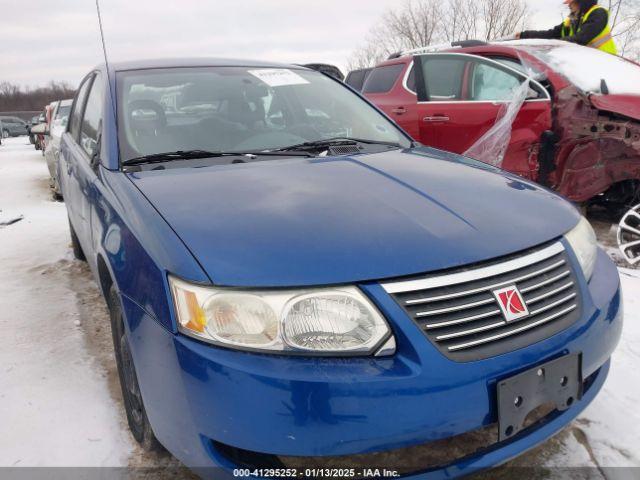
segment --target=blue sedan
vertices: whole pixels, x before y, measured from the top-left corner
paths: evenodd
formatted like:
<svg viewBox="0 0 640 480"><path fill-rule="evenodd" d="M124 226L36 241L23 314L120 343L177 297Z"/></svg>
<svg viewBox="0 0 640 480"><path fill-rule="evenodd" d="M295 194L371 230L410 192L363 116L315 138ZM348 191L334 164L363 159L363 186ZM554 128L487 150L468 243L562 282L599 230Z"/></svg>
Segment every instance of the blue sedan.
<svg viewBox="0 0 640 480"><path fill-rule="evenodd" d="M322 477L330 465L342 476L372 476L382 467L397 475L451 477L500 464L546 440L578 415L602 388L623 325L618 270L596 244L594 232L573 206L545 188L476 161L418 145L370 103L333 78L303 67L240 61L199 59L112 64L95 68L80 84L62 141L58 177L67 204L74 256L88 262L109 306L117 365L132 435L147 449L163 447L204 476L235 471L236 475Z"/></svg>

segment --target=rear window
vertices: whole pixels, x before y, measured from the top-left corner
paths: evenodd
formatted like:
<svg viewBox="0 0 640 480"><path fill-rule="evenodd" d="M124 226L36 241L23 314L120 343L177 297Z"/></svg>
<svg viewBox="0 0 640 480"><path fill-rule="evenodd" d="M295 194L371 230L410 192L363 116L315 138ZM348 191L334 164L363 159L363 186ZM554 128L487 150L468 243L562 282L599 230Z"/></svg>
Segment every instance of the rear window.
<svg viewBox="0 0 640 480"><path fill-rule="evenodd" d="M385 93L391 90L405 66L404 64L397 64L385 66L375 68L367 78L366 83L365 81L363 92L366 93Z"/></svg>
<svg viewBox="0 0 640 480"><path fill-rule="evenodd" d="M351 87L358 91L362 91L363 86L366 79L368 75L372 69L361 69L363 70L358 70L350 72L345 81Z"/></svg>

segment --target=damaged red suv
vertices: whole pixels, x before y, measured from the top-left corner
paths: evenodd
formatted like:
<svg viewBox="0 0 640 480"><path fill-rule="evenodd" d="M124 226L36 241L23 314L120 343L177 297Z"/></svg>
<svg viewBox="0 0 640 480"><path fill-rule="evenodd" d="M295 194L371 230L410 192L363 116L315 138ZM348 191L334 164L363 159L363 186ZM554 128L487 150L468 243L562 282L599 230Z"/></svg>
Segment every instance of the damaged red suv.
<svg viewBox="0 0 640 480"><path fill-rule="evenodd" d="M601 203L616 212L640 202L640 65L622 58L565 42L529 40L497 43L463 42L456 47L423 49L399 55L382 63L370 72L362 88L362 93L383 110L415 139L428 146L478 158L478 152L492 154L496 143L504 142L503 156L480 159L552 188L574 202L585 203ZM530 84L518 101L516 93L528 77Z"/></svg>

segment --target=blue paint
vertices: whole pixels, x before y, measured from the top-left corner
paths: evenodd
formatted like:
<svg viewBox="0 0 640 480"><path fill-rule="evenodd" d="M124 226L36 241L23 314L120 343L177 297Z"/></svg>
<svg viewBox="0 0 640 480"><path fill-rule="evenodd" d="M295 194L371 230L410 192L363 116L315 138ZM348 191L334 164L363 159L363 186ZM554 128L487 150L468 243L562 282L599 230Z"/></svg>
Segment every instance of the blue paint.
<svg viewBox="0 0 640 480"><path fill-rule="evenodd" d="M213 440L244 449L273 454L309 456L342 455L389 450L446 438L496 422L495 383L500 380L569 352L582 352L584 376L599 371L595 382L582 400L548 423L493 450L430 475L448 479L500 463L544 441L574 418L592 400L606 378L609 359L621 335L622 317L619 278L614 264L600 251L592 281L580 280L583 317L568 329L534 345L478 362L456 363L442 356L379 284L380 280L464 265L512 253L561 237L578 222L578 212L568 203L544 188L472 160L425 148L356 156L315 159L300 158L234 165L125 174L118 168L117 114L105 94L100 163L93 168L70 133L63 134L59 172L70 218L97 280L102 264L121 295L127 332L147 412L157 437L169 451L190 467L233 466L212 447ZM397 340L397 352L393 357L336 359L252 354L207 345L178 334L167 279L168 273L197 283L244 287L294 287L349 283L358 285L387 318ZM110 78L120 69L167 67L170 63L111 65Z"/></svg>

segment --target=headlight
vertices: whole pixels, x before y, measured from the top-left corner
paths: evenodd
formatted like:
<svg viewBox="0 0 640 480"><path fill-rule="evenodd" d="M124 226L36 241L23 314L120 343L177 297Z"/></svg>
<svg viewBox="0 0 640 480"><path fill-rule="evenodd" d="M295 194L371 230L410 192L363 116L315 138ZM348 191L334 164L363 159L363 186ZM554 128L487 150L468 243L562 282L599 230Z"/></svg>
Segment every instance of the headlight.
<svg viewBox="0 0 640 480"><path fill-rule="evenodd" d="M246 291L198 286L169 276L169 281L174 301L179 329L184 334L221 346L269 352L338 355L379 353L390 356L395 350L395 344L390 330L385 320L369 300L356 287L341 287L333 289L300 290Z"/></svg>
<svg viewBox="0 0 640 480"><path fill-rule="evenodd" d="M594 268L597 255L597 239L594 231L587 219L582 217L580 221L576 227L565 235L566 239L571 246L580 264L587 281L591 278Z"/></svg>

